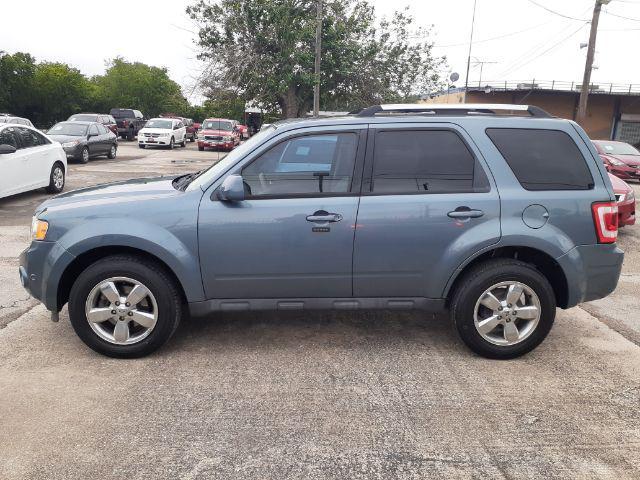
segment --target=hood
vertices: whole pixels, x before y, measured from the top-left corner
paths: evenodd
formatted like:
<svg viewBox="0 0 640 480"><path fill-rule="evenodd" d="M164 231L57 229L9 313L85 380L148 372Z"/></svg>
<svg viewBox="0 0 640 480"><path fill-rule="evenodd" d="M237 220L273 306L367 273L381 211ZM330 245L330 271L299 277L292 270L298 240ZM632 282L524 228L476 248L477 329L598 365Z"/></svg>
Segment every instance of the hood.
<svg viewBox="0 0 640 480"><path fill-rule="evenodd" d="M47 136L56 142L63 143L74 141L78 141L82 142L86 141L86 137L82 136L64 135L52 135L48 134Z"/></svg>
<svg viewBox="0 0 640 480"><path fill-rule="evenodd" d="M169 128L165 129L166 128L145 128L147 127L140 129L139 133L150 133L165 134L169 134L173 132L173 129Z"/></svg>
<svg viewBox="0 0 640 480"><path fill-rule="evenodd" d="M606 153L608 154L602 154L602 156L615 159L621 161L630 166L636 166L640 165L640 156L636 155L623 155L617 154L615 155Z"/></svg>
<svg viewBox="0 0 640 480"><path fill-rule="evenodd" d="M58 195L42 203L37 209L38 213L46 209L49 212L63 211L78 208L132 202L136 203L147 200L179 195L183 193L173 187L172 182L177 176L166 176L168 177L146 178L123 181L79 189Z"/></svg>
<svg viewBox="0 0 640 480"><path fill-rule="evenodd" d="M626 182L616 176L609 173L609 177L612 184L613 188L615 194L625 194L631 191L632 189Z"/></svg>
<svg viewBox="0 0 640 480"><path fill-rule="evenodd" d="M219 130L205 129L201 131L203 135L222 136L229 136L233 135L233 131Z"/></svg>

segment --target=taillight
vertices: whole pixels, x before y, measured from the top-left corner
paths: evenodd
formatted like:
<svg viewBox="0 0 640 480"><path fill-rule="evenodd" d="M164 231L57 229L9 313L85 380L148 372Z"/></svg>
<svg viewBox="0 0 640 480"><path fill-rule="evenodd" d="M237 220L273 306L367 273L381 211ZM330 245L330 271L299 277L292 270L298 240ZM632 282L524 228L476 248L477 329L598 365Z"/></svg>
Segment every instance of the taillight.
<svg viewBox="0 0 640 480"><path fill-rule="evenodd" d="M616 202L600 202L592 204L593 219L599 243L613 243L617 241L618 227L618 208Z"/></svg>

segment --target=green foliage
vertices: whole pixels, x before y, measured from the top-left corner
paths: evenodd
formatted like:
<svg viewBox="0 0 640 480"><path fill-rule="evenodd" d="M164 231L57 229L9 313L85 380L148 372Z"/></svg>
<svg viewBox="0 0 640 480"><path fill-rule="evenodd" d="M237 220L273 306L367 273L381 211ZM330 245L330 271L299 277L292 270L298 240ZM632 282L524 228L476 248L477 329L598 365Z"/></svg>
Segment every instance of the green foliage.
<svg viewBox="0 0 640 480"><path fill-rule="evenodd" d="M93 77L92 81L96 85L98 101L102 111L107 111L114 107L131 108L139 110L149 117L165 112L180 113L187 109L189 103L183 96L179 85L169 78L166 68L160 68L137 62L130 63L121 58L117 58L109 62L105 75Z"/></svg>
<svg viewBox="0 0 640 480"><path fill-rule="evenodd" d="M316 0L200 0L186 10L201 27L199 34L200 58L209 62L210 66L206 84L211 90L232 89L240 92L240 97L255 101L267 109L279 109L285 117L301 116L311 109L313 99L316 14ZM373 6L365 0L325 0L322 29L321 108L328 110L349 110L376 103L403 100L415 95L425 93L439 85L439 73L445 59L433 57L428 30L414 27L415 21L406 11L396 12L392 17L377 24Z"/></svg>
<svg viewBox="0 0 640 480"><path fill-rule="evenodd" d="M37 62L31 55L20 52L10 55L0 51L0 111L31 119L34 124L46 128L59 121L65 120L72 114L84 111L89 112L108 113L111 108L118 107L138 109L150 118L166 111L185 116L191 107L183 96L179 85L168 77L167 70L137 62L131 63L119 58L110 61L104 75L88 78L81 74L79 70L62 63Z"/></svg>

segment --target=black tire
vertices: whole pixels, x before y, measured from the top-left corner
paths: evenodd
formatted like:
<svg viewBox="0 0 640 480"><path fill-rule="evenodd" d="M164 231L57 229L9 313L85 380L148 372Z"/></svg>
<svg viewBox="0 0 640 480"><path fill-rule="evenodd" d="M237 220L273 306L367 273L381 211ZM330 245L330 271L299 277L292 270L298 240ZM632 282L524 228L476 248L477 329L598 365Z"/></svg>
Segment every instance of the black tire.
<svg viewBox="0 0 640 480"><path fill-rule="evenodd" d="M144 149L146 146L147 145L141 144L137 145L140 147L138 148Z"/></svg>
<svg viewBox="0 0 640 480"><path fill-rule="evenodd" d="M131 141L134 140L135 136L135 133L133 128L130 128L127 134L127 139Z"/></svg>
<svg viewBox="0 0 640 480"><path fill-rule="evenodd" d="M171 276L160 266L154 262L130 255L113 255L102 259L91 265L80 274L71 289L68 306L70 321L76 333L85 344L95 351L107 356L119 358L136 358L150 354L166 343L176 330L184 314L184 308L178 288ZM110 343L98 336L90 326L85 313L85 303L93 287L108 278L119 276L128 277L143 283L154 294L158 307L158 316L156 324L150 334L139 342L128 345L121 345Z"/></svg>
<svg viewBox="0 0 640 480"><path fill-rule="evenodd" d="M56 162L52 167L50 174L50 182L46 189L48 193L56 194L61 192L64 188L66 180L65 171L64 165L60 162ZM60 179L59 175L61 175L61 184Z"/></svg>
<svg viewBox="0 0 640 480"><path fill-rule="evenodd" d="M497 259L484 262L474 267L466 273L457 286L451 300L450 308L451 318L458 333L463 342L474 352L484 357L494 359L511 359L525 354L537 347L546 337L551 329L555 318L556 308L556 299L552 288L545 276L540 273L534 266L518 260L510 259ZM532 289L539 299L541 315L535 328L528 336L518 343L511 345L496 345L483 338L476 328L474 321L474 312L476 303L487 289L496 284L508 281L515 281L523 283Z"/></svg>
<svg viewBox="0 0 640 480"><path fill-rule="evenodd" d="M186 140L187 142L186 136L185 136L180 144L180 146L184 148L185 146L186 148Z"/></svg>
<svg viewBox="0 0 640 480"><path fill-rule="evenodd" d="M84 146L82 150L78 159L80 163L87 164L90 158L88 147Z"/></svg>
<svg viewBox="0 0 640 480"><path fill-rule="evenodd" d="M117 148L115 144L111 146L108 155L107 153L107 158L111 159L115 159L117 154Z"/></svg>
<svg viewBox="0 0 640 480"><path fill-rule="evenodd" d="M191 142L195 142L195 135L192 135L190 139L188 140Z"/></svg>
<svg viewBox="0 0 640 480"><path fill-rule="evenodd" d="M170 142L168 146L168 149L173 150L174 148L174 139L175 138L171 137Z"/></svg>
<svg viewBox="0 0 640 480"><path fill-rule="evenodd" d="M200 146L198 146L198 150L200 151L204 151L204 147Z"/></svg>

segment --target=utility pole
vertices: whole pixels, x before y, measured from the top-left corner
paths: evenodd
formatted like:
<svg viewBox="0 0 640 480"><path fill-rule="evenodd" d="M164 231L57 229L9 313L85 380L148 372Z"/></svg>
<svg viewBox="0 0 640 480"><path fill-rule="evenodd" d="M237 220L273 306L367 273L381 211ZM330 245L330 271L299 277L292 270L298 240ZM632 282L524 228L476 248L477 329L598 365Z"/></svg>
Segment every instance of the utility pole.
<svg viewBox="0 0 640 480"><path fill-rule="evenodd" d="M466 102L467 92L468 88L469 72L471 60L471 56L473 37L474 30L475 16L476 6L477 0L474 0L472 18L470 38L469 45L468 53L468 57L466 71L465 83L464 98L464 102Z"/></svg>
<svg viewBox="0 0 640 480"><path fill-rule="evenodd" d="M588 97L590 89L591 76L595 51L596 40L598 23L602 4L608 4L610 0L596 0L591 23L589 40L587 50L586 60L578 107L577 118L578 123L582 123L586 120L587 112Z"/></svg>
<svg viewBox="0 0 640 480"><path fill-rule="evenodd" d="M322 0L317 0L317 21L316 30L315 53L315 66L314 71L315 75L314 94L314 100L313 113L314 117L319 117L320 89L320 79L321 57L321 45L322 23Z"/></svg>

